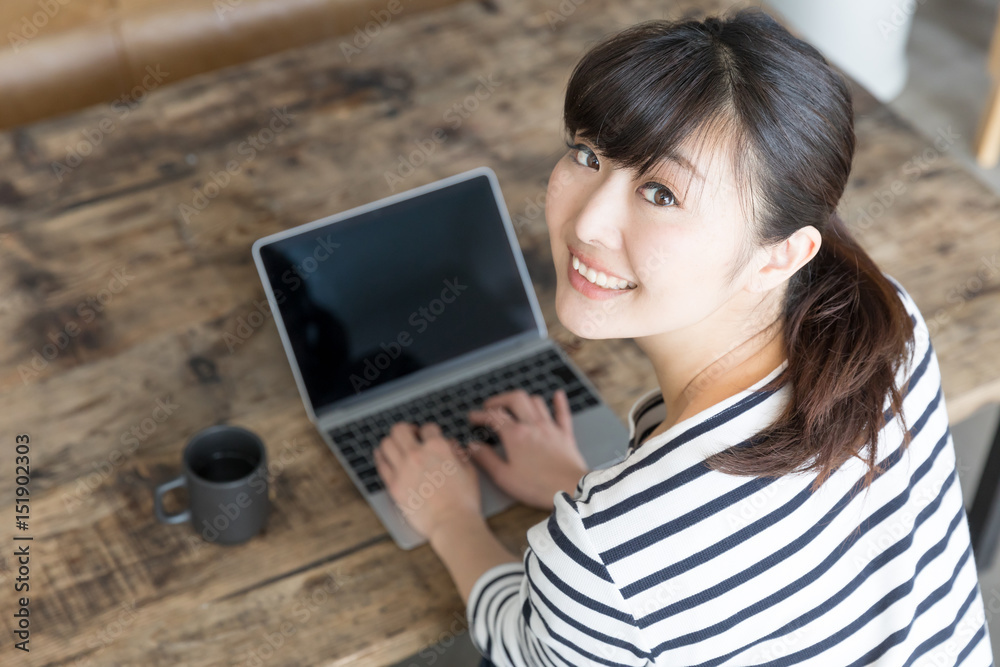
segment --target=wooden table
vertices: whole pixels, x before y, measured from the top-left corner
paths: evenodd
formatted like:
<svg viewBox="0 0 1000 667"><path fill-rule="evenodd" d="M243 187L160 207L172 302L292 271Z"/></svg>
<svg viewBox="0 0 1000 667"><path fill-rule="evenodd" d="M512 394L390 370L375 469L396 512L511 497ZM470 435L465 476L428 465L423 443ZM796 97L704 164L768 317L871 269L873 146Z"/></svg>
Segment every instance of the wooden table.
<svg viewBox="0 0 1000 667"><path fill-rule="evenodd" d="M389 195L386 173L396 173L401 158L442 128L446 137L394 191L408 189L485 163L497 170L552 336L569 350L623 420L636 397L655 386L655 378L633 341L582 341L561 328L553 311L554 277L542 207L549 171L562 154L561 113L565 85L574 64L596 39L638 21L723 8L717 1L590 0L577 4L552 0L484 0L394 20L348 64L337 39L153 90L136 108L103 106L0 135L0 325L4 342L0 364L3 523L0 661L5 665L387 665L465 630L464 607L443 566L428 546L402 552L394 544L307 420L251 259L250 245L261 236ZM1000 275L974 282L978 266L1000 248L1000 202L940 150L867 95L857 91L859 151L843 211L877 261L908 288L932 326L950 418L956 422L1000 395ZM222 421L247 427L263 436L272 465L274 509L264 534L235 548L203 543L188 526L161 526L152 516L152 487L177 473L182 446L197 430ZM30 434L31 490L30 541L30 655L12 649L15 559L13 503L15 435ZM523 550L525 530L546 515L517 506L490 521L509 548ZM252 159L245 143L257 140ZM226 180L227 163L239 168Z"/></svg>

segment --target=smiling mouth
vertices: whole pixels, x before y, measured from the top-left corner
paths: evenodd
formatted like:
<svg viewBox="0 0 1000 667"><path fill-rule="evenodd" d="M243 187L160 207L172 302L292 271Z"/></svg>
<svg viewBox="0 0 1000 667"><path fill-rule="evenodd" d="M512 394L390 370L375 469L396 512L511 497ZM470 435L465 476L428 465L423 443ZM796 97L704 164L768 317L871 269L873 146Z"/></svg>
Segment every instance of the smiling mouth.
<svg viewBox="0 0 1000 667"><path fill-rule="evenodd" d="M605 273L586 266L579 258L571 253L573 269L579 273L591 283L610 290L628 290L636 288L637 284L618 277L609 275Z"/></svg>

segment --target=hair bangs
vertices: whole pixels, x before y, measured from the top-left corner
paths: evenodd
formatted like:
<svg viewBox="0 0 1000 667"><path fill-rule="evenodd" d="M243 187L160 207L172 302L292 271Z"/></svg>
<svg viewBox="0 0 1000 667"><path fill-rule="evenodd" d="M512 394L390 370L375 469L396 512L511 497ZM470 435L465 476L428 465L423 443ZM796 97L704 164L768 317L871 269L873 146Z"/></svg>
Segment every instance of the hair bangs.
<svg viewBox="0 0 1000 667"><path fill-rule="evenodd" d="M731 169L738 185L740 201L748 220L753 220L753 199L746 182L753 149L737 116L728 48L707 31L697 29L677 30L682 23L656 19L635 25L597 44L576 66L568 82L563 114L565 129L570 140L577 135L591 142L604 157L639 178L650 176L664 160L699 162L699 156L707 151L710 160L727 153L732 157ZM686 200L693 177L680 197Z"/></svg>

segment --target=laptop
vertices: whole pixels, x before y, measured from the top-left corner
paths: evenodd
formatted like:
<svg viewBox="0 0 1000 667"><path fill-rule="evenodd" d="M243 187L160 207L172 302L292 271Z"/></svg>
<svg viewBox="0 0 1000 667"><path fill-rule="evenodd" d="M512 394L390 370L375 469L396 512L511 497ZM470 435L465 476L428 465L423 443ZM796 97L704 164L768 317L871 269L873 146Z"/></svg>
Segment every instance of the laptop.
<svg viewBox="0 0 1000 667"><path fill-rule="evenodd" d="M592 470L623 460L629 432L588 379L549 336L495 173L489 167L480 167L256 240L251 249L280 337L309 419L397 544L406 550L425 543L386 491L373 463L373 450L396 422L437 423L445 436L466 445L471 440L483 441L503 455L503 447L493 429L467 422L467 411L480 408L485 398L519 388L543 396L551 412L555 390L565 389L571 406L574 431L580 450ZM484 516L490 517L515 503L478 469Z"/></svg>

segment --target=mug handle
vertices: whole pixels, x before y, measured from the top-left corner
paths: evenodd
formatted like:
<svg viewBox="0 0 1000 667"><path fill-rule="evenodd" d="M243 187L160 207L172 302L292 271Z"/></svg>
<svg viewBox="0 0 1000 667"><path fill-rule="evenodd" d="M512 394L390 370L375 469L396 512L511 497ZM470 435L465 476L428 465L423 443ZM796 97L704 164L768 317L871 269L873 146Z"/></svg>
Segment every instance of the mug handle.
<svg viewBox="0 0 1000 667"><path fill-rule="evenodd" d="M172 524L182 523L190 520L191 514L190 509L171 515L165 513L162 502L163 496L169 491L175 488L186 486L186 477L182 474L176 478L155 488L154 493L154 509L156 517L161 523Z"/></svg>

